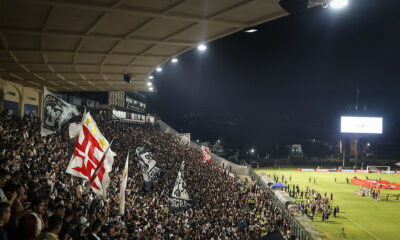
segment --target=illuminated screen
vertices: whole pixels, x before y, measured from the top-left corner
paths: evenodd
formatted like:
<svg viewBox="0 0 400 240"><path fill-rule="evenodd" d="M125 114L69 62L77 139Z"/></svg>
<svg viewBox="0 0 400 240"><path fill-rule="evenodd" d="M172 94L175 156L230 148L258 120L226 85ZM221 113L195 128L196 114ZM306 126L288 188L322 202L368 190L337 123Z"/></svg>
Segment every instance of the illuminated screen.
<svg viewBox="0 0 400 240"><path fill-rule="evenodd" d="M341 132L344 133L369 133L382 134L382 118L378 117L356 117L342 116L341 119Z"/></svg>

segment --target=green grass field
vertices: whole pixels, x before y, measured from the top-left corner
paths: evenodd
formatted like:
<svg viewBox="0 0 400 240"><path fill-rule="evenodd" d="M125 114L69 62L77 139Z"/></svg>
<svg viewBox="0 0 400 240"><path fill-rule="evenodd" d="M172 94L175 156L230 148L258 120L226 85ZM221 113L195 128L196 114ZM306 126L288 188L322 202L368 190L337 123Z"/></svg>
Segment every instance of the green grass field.
<svg viewBox="0 0 400 240"><path fill-rule="evenodd" d="M292 168L282 169L263 168L254 170L258 173L264 172L271 175L272 180L274 173L279 175L281 180L282 173L288 179L288 184L299 184L300 189L304 191L307 185L312 189L315 189L323 195L326 191L328 196L333 193L333 201L330 201L331 206L339 206L340 212L335 219L332 213L328 223L322 222L321 214L317 213L314 219L314 229L320 232L321 237L328 239L345 239L339 235L344 227L346 239L366 240L371 239L387 240L391 239L395 240L400 239L400 200L396 200L395 195L399 194L400 190L381 190L381 201L376 201L371 198L359 196L353 192L359 191L359 186L354 185L350 182L346 184L346 177L350 179L357 175L358 178L365 179L367 175L370 178L379 178L393 182L400 183L400 174L340 173L299 172ZM309 177L316 180L316 184L309 183ZM389 201L384 200L387 194L390 194ZM293 180L289 181L290 174ZM336 176L337 182L333 181Z"/></svg>

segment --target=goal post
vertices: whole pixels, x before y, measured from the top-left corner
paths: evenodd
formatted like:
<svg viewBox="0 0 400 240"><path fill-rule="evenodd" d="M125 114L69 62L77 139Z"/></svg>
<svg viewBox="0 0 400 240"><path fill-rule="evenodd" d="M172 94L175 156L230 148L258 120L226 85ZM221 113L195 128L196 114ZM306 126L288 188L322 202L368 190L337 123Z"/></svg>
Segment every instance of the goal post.
<svg viewBox="0 0 400 240"><path fill-rule="evenodd" d="M379 171L377 170L390 171L390 166L382 166L368 165L367 168L368 171L369 169L369 172L374 173Z"/></svg>

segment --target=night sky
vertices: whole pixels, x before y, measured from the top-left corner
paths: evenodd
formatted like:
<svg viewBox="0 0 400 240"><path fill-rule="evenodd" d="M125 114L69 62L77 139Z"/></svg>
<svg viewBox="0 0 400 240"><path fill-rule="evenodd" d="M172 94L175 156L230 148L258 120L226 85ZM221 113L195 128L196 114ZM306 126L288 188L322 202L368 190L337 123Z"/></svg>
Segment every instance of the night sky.
<svg viewBox="0 0 400 240"><path fill-rule="evenodd" d="M255 147L260 153L269 152L277 145L304 143L313 138L335 144L340 135L340 115L354 115L357 85L360 90L359 103L362 110L359 115L372 116L380 116L384 118L384 134L373 137L376 142L400 143L400 46L400 0L352 0L346 9L335 10L318 7L257 26L258 32L251 34L240 32L207 44L208 49L204 52L200 52L195 49L180 56L178 64L164 63L162 74L154 73L154 82L157 92L149 94L149 102L163 120L180 132L192 132L192 139L214 141L220 137L226 145L240 148Z"/></svg>

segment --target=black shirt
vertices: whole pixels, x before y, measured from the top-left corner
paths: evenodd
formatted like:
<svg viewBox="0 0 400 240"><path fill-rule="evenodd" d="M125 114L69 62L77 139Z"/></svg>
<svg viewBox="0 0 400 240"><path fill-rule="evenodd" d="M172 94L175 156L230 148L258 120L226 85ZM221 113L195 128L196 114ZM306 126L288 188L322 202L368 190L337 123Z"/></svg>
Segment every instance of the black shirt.
<svg viewBox="0 0 400 240"><path fill-rule="evenodd" d="M2 227L0 227L0 240L8 240L8 235L4 228Z"/></svg>
<svg viewBox="0 0 400 240"><path fill-rule="evenodd" d="M64 222L62 226L62 228L59 235L60 236L59 239L64 239L64 237L67 233L69 236L70 237L72 237L73 233L73 226L71 222Z"/></svg>

